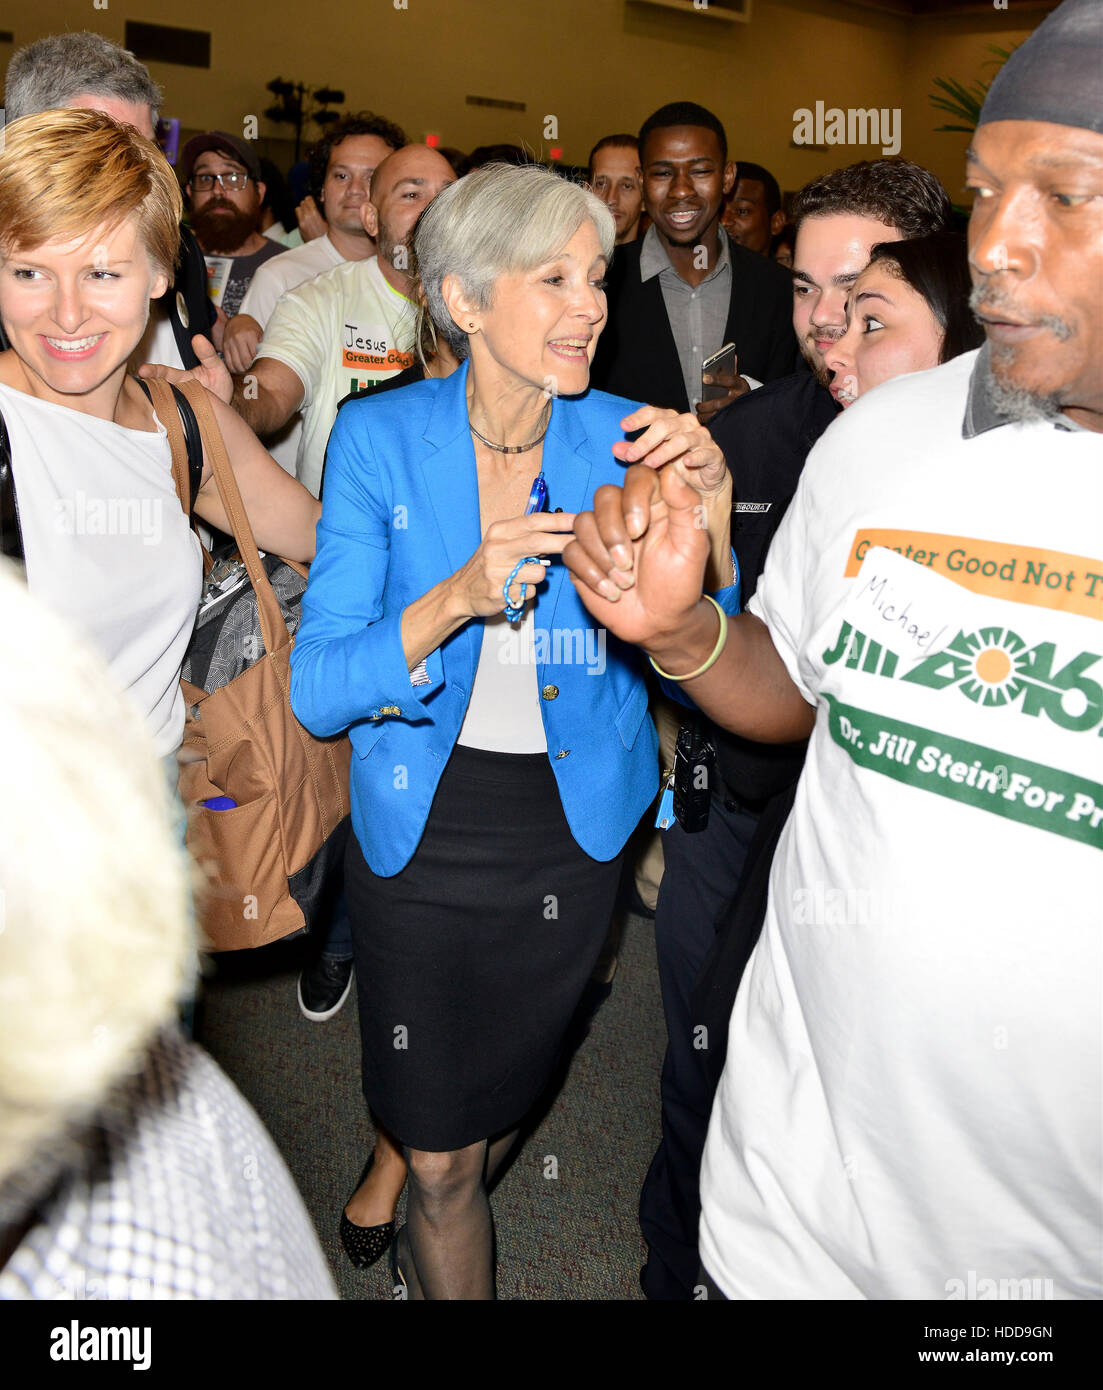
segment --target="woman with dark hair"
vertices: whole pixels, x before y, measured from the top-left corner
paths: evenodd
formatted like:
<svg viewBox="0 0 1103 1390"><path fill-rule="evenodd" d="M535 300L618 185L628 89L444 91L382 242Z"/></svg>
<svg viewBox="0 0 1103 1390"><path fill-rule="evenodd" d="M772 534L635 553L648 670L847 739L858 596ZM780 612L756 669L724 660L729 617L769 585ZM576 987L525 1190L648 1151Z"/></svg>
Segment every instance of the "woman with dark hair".
<svg viewBox="0 0 1103 1390"><path fill-rule="evenodd" d="M834 374L829 390L844 409L870 389L894 377L931 368L982 345L984 335L969 307L970 283L964 239L954 232L942 231L909 240L879 243L872 248L870 262L852 287L847 306L847 330L825 355L825 364Z"/></svg>

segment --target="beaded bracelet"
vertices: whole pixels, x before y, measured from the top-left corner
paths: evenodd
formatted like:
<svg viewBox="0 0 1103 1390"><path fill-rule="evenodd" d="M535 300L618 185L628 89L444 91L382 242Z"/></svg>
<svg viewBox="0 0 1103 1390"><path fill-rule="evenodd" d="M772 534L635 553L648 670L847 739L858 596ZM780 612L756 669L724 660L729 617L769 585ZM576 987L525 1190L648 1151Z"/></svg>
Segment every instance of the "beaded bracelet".
<svg viewBox="0 0 1103 1390"><path fill-rule="evenodd" d="M504 613L508 621L513 622L521 618L527 596L527 583L521 583L521 599L516 605L512 602L509 591L521 569L527 564L540 563L536 557L526 557L517 562L503 586L503 595L505 602Z"/></svg>
<svg viewBox="0 0 1103 1390"><path fill-rule="evenodd" d="M654 669L662 678L677 682L688 681L706 673L717 661L725 645L728 632L728 620L725 612L711 595L705 594L702 596L711 603L718 613L720 620L720 629L714 649L706 661L695 670L683 675L673 675L661 669L653 659L649 657L649 661Z"/></svg>

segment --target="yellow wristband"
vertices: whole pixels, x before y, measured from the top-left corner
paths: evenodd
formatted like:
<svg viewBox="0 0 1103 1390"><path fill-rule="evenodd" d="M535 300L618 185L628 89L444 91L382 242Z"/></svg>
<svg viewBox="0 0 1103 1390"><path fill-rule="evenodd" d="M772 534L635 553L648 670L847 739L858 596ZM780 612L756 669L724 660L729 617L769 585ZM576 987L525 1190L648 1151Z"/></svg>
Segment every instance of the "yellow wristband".
<svg viewBox="0 0 1103 1390"><path fill-rule="evenodd" d="M695 670L684 675L676 676L664 671L649 656L649 661L656 672L665 679L677 682L688 681L704 674L716 663L725 645L728 632L728 619L725 612L711 595L706 594L702 596L711 603L718 613L720 620L720 629L714 649L704 663Z"/></svg>

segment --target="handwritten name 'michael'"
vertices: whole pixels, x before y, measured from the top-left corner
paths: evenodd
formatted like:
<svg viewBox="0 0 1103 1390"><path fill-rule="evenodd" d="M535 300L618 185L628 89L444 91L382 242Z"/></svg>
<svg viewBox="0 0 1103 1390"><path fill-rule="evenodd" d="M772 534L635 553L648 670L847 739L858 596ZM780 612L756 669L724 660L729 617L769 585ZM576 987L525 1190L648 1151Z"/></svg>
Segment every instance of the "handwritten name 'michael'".
<svg viewBox="0 0 1103 1390"><path fill-rule="evenodd" d="M925 625L923 621L912 617L912 600L910 596L901 601L898 592L889 588L889 577L871 574L869 580L856 592L855 601L867 601L874 612L910 643L914 643L917 652L924 655L938 649L938 642L950 632L945 623L937 627L932 623Z"/></svg>

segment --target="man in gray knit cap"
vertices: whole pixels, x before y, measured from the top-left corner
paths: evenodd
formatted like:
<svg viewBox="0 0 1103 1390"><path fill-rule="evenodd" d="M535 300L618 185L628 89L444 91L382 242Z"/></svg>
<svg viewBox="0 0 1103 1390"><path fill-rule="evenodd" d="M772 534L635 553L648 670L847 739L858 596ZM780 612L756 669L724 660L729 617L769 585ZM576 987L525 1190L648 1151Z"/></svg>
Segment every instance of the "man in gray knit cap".
<svg viewBox="0 0 1103 1390"><path fill-rule="evenodd" d="M595 591L603 571L595 537L615 559L633 509L647 522L654 476L630 469L619 506L614 494L576 522L577 543L564 556L587 603L613 633L638 643L716 722L740 735L782 742L811 734L806 767L772 869L766 922L737 997L702 1169L701 1296L766 1299L958 1299L1099 1298L1103 1293L1100 950L1103 885L1103 111L1103 2L1066 0L1010 59L992 86L968 158L974 199L968 251L985 348L871 390L831 426L812 451L749 608L718 634L716 614L702 598L691 501L664 475L659 527L632 548L632 585L612 604Z"/></svg>
<svg viewBox="0 0 1103 1390"><path fill-rule="evenodd" d="M969 237L974 309L984 325L989 342L981 355L986 374L977 389L978 428L985 428L989 408L1005 419L1050 418L1066 427L1103 430L1103 271L1103 3L1099 0L1066 0L1010 58L990 87L967 161L967 183L975 194Z"/></svg>

